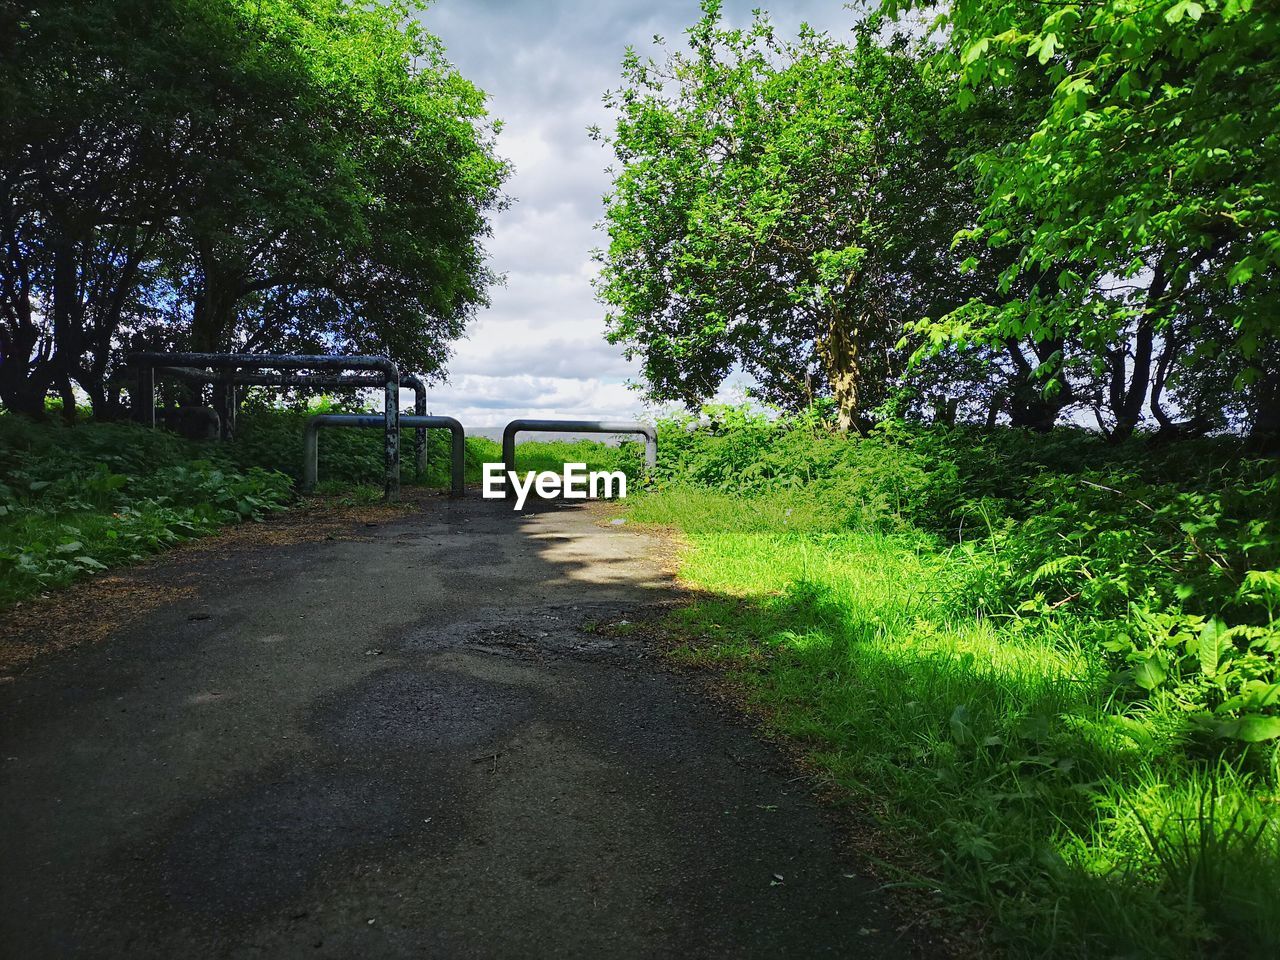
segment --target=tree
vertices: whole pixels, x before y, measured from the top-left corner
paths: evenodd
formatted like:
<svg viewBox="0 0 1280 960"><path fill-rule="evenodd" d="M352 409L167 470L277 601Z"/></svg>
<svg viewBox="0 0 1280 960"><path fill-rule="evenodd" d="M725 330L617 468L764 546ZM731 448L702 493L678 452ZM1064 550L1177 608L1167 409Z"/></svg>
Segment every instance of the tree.
<svg viewBox="0 0 1280 960"><path fill-rule="evenodd" d="M1173 422L1161 405L1168 396L1154 378L1175 376L1181 365L1215 356L1224 392L1270 378L1280 303L1280 19L1276 0L1120 0L1046 4L1032 0L955 0L938 19L948 33L944 67L957 68L965 83L957 95L962 106L994 91L1016 91L1031 72L1051 86L1051 95L1035 101L1031 129L974 155L985 200L982 219L970 236L1016 254L1003 276L1006 293L1019 278L1038 274L1043 280L1003 303L977 302L944 318L940 339L953 341L1067 338L1092 357L1106 382L1108 431L1118 439L1133 433L1149 404L1157 420ZM930 6L921 0L887 0L888 13ZM1271 395L1275 389L1264 383L1254 394Z"/></svg>
<svg viewBox="0 0 1280 960"><path fill-rule="evenodd" d="M0 223L5 251L0 277L0 399L8 409L41 415L47 392L57 388L69 413L74 411L73 381L84 384L94 402L102 401L101 380L114 334L130 306L162 228L163 213L174 187L165 138L170 126L159 98L140 88L136 80L150 73L153 90L163 90L155 71L177 67L183 51L176 43L170 48L174 63L150 57L164 48L159 37L140 44L141 33L165 29L161 4L150 0L124 0L116 6L104 3L60 4L33 1L20 7L6 5L0 13L4 49L0 61Z"/></svg>
<svg viewBox="0 0 1280 960"><path fill-rule="evenodd" d="M834 398L842 430L854 425L880 400L905 359L897 347L903 319L939 314L974 294L975 278L962 278L949 240L966 222L966 185L949 170L947 143L934 119L945 100L940 83L900 40L882 47L866 29L850 47L804 27L794 42L782 42L761 14L746 31L723 27L718 2L705 2L703 19L688 32L689 51L670 54L660 63L629 51L623 65L623 87L606 98L619 115L610 143L620 164L604 214L609 240L596 290L609 308L609 339L641 357L651 398L705 401L737 363L757 378L767 399L791 403L810 400L814 371Z"/></svg>
<svg viewBox="0 0 1280 960"><path fill-rule="evenodd" d="M193 306L192 343L198 350L272 346L291 334L323 339L333 347L392 353L408 366L431 373L443 366L449 342L458 338L492 281L479 240L488 234L486 212L502 204L499 188L507 167L492 154L493 127L487 119L483 94L449 67L439 43L407 19L415 6L400 2L363 6L336 0L278 0L274 5L246 1L235 4L234 32L255 39L229 75L234 94L210 111L207 122L221 130L215 151L192 156L194 191L185 198L178 229L189 253Z"/></svg>
<svg viewBox="0 0 1280 960"><path fill-rule="evenodd" d="M486 265L487 212L500 206L507 166L493 154L496 125L486 115L483 95L448 64L439 43L410 20L416 4L401 0L364 4L335 0L33 0L0 8L4 55L0 70L0 217L5 249L0 290L0 403L38 415L51 387L73 400L72 383L86 391L98 415L111 414L110 368L131 329L176 322L184 335L164 339L203 349L269 349L289 343L390 353L408 367L436 371L494 279Z"/></svg>

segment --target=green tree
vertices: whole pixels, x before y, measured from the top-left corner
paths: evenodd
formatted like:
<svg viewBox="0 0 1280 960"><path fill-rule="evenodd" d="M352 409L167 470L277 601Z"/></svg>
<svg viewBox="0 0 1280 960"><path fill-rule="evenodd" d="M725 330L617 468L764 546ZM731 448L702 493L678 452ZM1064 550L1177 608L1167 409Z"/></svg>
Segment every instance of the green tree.
<svg viewBox="0 0 1280 960"><path fill-rule="evenodd" d="M389 352L417 370L436 371L492 281L480 241L489 233L485 213L499 205L506 166L495 157L484 95L449 66L440 44L409 19L419 5L405 1L360 6L341 0L235 0L227 24L236 36L253 38L226 72L233 89L227 103L211 103L205 121L218 131L216 149L191 156L193 189L180 216L180 239L189 249L193 310L191 343L200 350L274 346L298 336L341 348Z"/></svg>
<svg viewBox="0 0 1280 960"><path fill-rule="evenodd" d="M1223 395L1233 388L1251 393L1250 409L1280 411L1280 385L1275 381L1274 344L1280 332L1280 6L1273 0L1106 0L1047 4L1033 0L954 0L939 18L946 37L945 65L962 74L961 106L992 94L1017 95L1032 74L1052 91L1027 103L1032 122L1023 133L974 154L986 204L973 237L1016 254L1003 276L1008 291L1017 279L1035 278L1025 293L1000 303L978 302L952 314L937 329L942 340L1067 337L1092 357L1105 384L1112 435L1126 437L1139 424L1147 403L1160 421L1163 384L1152 381L1194 360L1204 376L1206 357L1218 357ZM1255 415L1254 430L1276 434L1280 413ZM888 13L930 6L916 0L887 0Z"/></svg>
<svg viewBox="0 0 1280 960"><path fill-rule="evenodd" d="M702 20L688 32L689 51L671 53L660 63L629 50L623 65L623 86L606 99L619 115L610 143L619 163L604 217L609 239L597 291L609 308L609 338L642 358L650 397L698 402L711 395L736 363L755 376L771 400L805 401L825 384L836 403L839 427L846 430L882 398L903 357L895 348L903 319L934 315L973 294L973 280L959 277L950 237L966 222L967 186L949 170L948 145L935 119L946 99L937 79L898 41L883 47L865 29L850 46L804 27L795 41L784 42L761 14L746 31L723 27L718 2L706 2Z"/></svg>
<svg viewBox="0 0 1280 960"><path fill-rule="evenodd" d="M268 349L284 345L389 352L409 368L436 370L494 279L486 265L487 213L501 205L506 165L493 154L496 125L485 113L484 95L449 65L438 42L411 21L418 4L404 0L363 4L338 0L31 0L0 8L0 224L4 255L0 299L0 400L7 408L39 414L50 388L71 398L73 382L87 392L97 414L111 414L110 368L132 331L151 328L150 340L209 349Z"/></svg>
<svg viewBox="0 0 1280 960"><path fill-rule="evenodd" d="M0 241L3 245L0 278L0 398L7 408L40 415L51 388L63 394L65 408L74 411L72 382L83 385L96 405L105 400L102 384L112 341L126 313L137 306L137 291L155 254L177 181L170 159L171 112L163 102L184 64L182 36L163 36L178 23L164 14L170 5L154 0L121 0L120 4L33 2L0 6Z"/></svg>

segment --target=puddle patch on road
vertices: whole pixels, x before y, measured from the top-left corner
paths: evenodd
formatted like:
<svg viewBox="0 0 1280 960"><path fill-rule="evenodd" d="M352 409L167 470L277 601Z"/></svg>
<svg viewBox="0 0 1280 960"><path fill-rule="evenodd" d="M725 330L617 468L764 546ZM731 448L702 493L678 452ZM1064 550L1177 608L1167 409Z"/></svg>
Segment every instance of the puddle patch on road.
<svg viewBox="0 0 1280 960"><path fill-rule="evenodd" d="M314 723L316 740L342 748L393 752L405 748L444 750L491 744L532 716L535 695L525 688L443 670L415 671L396 665L371 675L359 684L341 692L337 700L319 708Z"/></svg>

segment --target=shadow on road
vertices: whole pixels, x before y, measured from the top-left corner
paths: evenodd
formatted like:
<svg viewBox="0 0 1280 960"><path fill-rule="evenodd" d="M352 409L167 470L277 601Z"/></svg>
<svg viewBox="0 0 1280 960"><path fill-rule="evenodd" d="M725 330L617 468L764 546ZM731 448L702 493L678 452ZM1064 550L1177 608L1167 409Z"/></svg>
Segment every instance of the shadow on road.
<svg viewBox="0 0 1280 960"><path fill-rule="evenodd" d="M896 937L872 881L838 852L837 834L798 777L733 720L664 668L642 636L617 627L673 600L673 588L646 536L604 523L590 508L542 503L520 515L501 502L440 500L404 520L354 529L348 539L233 551L198 559L197 596L165 605L104 643L50 656L0 690L2 941L14 957L743 957L902 956L913 949ZM163 564L139 575L164 578Z"/></svg>

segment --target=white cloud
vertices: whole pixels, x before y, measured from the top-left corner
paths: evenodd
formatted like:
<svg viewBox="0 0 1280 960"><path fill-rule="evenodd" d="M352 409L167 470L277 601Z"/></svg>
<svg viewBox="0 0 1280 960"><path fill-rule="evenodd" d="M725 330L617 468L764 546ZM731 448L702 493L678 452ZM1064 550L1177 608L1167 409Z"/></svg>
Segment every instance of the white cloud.
<svg viewBox="0 0 1280 960"><path fill-rule="evenodd" d="M506 0L439 0L421 16L428 30L442 38L451 60L489 95L491 111L504 122L498 151L514 163L515 173L506 188L516 202L493 220L492 268L507 275L506 286L492 290L492 302L457 346L449 370L450 382L430 391L432 411L460 418L466 426L494 426L520 416L592 418L628 417L643 412L639 395L624 385L639 370L604 340L604 309L594 299L590 283L596 271L589 252L605 242L593 226L602 216L601 197L608 190L610 153L586 134L591 123L608 129L611 118L600 101L605 91L619 84L619 63L628 44L647 50L655 33L674 41L700 16L697 0L664 0L640 4L618 0L553 0L521 4ZM789 31L804 18L823 29L845 29L854 19L841 0L809 0L788 4L775 21ZM726 3L729 20L744 24L755 2ZM724 400L741 389L732 382L720 392Z"/></svg>

